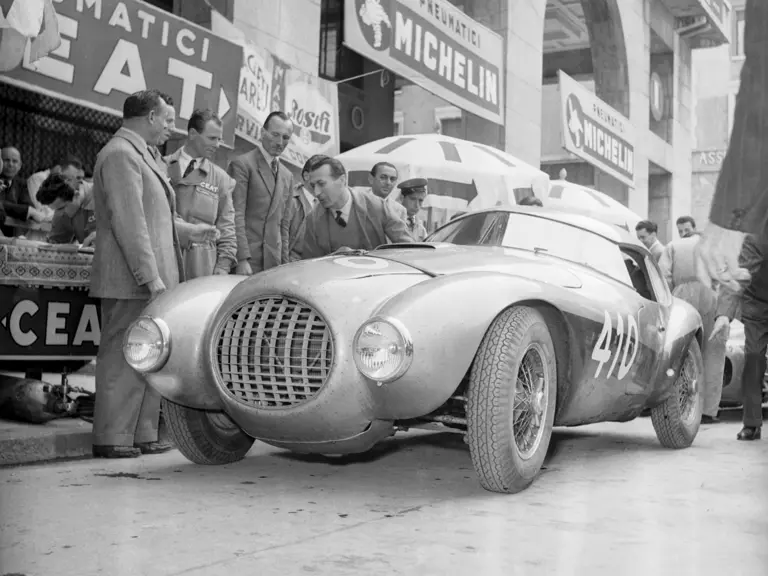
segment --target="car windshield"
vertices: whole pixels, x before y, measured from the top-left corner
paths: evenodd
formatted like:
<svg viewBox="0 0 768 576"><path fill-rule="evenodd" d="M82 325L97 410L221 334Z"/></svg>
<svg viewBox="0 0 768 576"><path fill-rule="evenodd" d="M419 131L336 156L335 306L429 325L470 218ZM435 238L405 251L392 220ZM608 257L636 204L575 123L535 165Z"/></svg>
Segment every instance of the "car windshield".
<svg viewBox="0 0 768 576"><path fill-rule="evenodd" d="M618 246L605 238L586 230L560 222L530 214L503 212L481 212L471 214L447 224L427 238L426 242L441 242L463 245L496 246L524 250L555 257L591 267L628 285L632 285L627 268Z"/></svg>

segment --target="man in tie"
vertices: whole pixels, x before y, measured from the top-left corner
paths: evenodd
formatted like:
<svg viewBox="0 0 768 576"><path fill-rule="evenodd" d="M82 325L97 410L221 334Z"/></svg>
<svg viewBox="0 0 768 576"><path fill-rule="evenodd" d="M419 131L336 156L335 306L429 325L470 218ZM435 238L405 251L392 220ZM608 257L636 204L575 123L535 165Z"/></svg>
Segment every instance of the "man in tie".
<svg viewBox="0 0 768 576"><path fill-rule="evenodd" d="M232 197L235 181L221 168L212 162L220 144L223 132L221 120L210 109L194 111L188 122L188 136L184 145L173 154L165 158L170 179L175 191L178 217L189 223L204 223L216 227L220 236L215 241L205 244L195 244L184 251L185 273L187 279L215 274L227 275L236 264L237 252L237 241Z"/></svg>
<svg viewBox="0 0 768 576"><path fill-rule="evenodd" d="M296 261L302 259L305 220L314 208L318 202L309 189L309 169L313 162L321 156L315 155L308 159L302 170L302 183L296 186L291 200L293 204L290 220L285 222L288 227L288 242L283 243L283 263Z"/></svg>
<svg viewBox="0 0 768 576"><path fill-rule="evenodd" d="M353 190L348 187L346 170L341 162L328 156L320 156L309 165L310 190L320 203L321 207L314 209L306 219L304 241L301 256L305 259L319 257L330 254L341 248L371 250L390 241L394 243L413 242L405 223L395 212L391 203L369 193Z"/></svg>
<svg viewBox="0 0 768 576"><path fill-rule="evenodd" d="M286 148L293 134L293 123L285 113L278 111L268 114L261 131L260 140L255 149L234 159L229 165L228 172L236 182L233 194L237 240L237 262L235 273L249 275L283 264L283 242L288 242L287 233L292 210L290 199L293 192L293 178L291 172L278 159Z"/></svg>
<svg viewBox="0 0 768 576"><path fill-rule="evenodd" d="M158 441L160 397L124 360L123 341L126 330L140 315L149 302L183 280L180 249L194 242L204 242L215 237L216 228L203 224L189 224L176 220L175 196L169 182L155 160L151 147L156 145L168 128L170 108L157 90L147 90L132 94L123 104L123 125L98 154L95 167L93 192L97 230L91 277L90 296L101 299L101 339L98 351L95 380L96 388L93 435L93 455L106 458L128 458L170 450L170 444Z"/></svg>
<svg viewBox="0 0 768 576"><path fill-rule="evenodd" d="M423 205L428 193L428 180L424 178L413 178L399 184L398 188L401 194L400 202L406 211L406 218L407 228L414 241L421 242L426 238L427 232L423 222L418 218L418 214L422 209Z"/></svg>
<svg viewBox="0 0 768 576"><path fill-rule="evenodd" d="M29 193L26 180L20 177L19 173L22 166L21 154L15 146L6 145L0 149L0 156L3 166L0 176L0 200L7 216L23 222L28 221L40 222L44 220L44 214L35 208ZM0 224L0 231L9 237L25 232L6 225L3 220Z"/></svg>
<svg viewBox="0 0 768 576"><path fill-rule="evenodd" d="M390 195L399 177L399 173L396 167L392 164L388 162L378 162L372 168L368 178L371 192L378 197L392 203L394 212L403 220L407 220L407 213L403 206L399 203L397 199ZM353 189L366 189L357 187Z"/></svg>

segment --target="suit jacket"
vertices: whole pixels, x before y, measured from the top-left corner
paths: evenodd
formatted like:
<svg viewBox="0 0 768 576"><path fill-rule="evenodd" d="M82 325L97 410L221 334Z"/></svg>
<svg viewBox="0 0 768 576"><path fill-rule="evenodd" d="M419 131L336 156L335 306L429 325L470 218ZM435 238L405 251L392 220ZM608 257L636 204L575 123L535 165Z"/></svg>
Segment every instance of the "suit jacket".
<svg viewBox="0 0 768 576"><path fill-rule="evenodd" d="M215 225L221 234L215 244L214 267L229 271L237 262L237 243L232 195L235 182L223 169L206 159L183 179L179 161L183 148L181 148L174 153L164 158L168 173L176 195L177 217L191 224L202 223Z"/></svg>
<svg viewBox="0 0 768 576"><path fill-rule="evenodd" d="M228 174L233 177L236 183L233 193L237 239L237 262L248 261L255 273L283 264L283 241L288 242L287 233L289 226L287 222L291 219L290 199L293 189L293 178L291 172L280 163L276 178L259 147L232 160L228 168Z"/></svg>
<svg viewBox="0 0 768 576"><path fill-rule="evenodd" d="M94 170L93 198L96 218L95 250L91 274L91 296L99 298L126 299L146 299L151 295L145 284L158 278L171 290L184 278L180 247L189 243L189 226L175 224L175 196L170 183L162 173L145 141L132 131L121 128L98 154Z"/></svg>
<svg viewBox="0 0 768 576"><path fill-rule="evenodd" d="M768 3L764 0L747 0L745 10L744 49L745 55L734 113L733 127L728 148L717 182L710 213L710 220L718 226L758 235L768 238L768 163L765 158L768 153L768 43Z"/></svg>
<svg viewBox="0 0 768 576"><path fill-rule="evenodd" d="M350 213L350 218L354 215L359 219L362 230L362 237L358 239L357 245L347 247L353 249L371 250L390 241L396 243L413 241L407 229L406 223L396 214L391 203L378 197L373 194L350 189L353 204ZM331 220L328 210L317 206L306 219L305 224L304 244L301 255L304 259L324 256L332 253L340 248L331 244L329 224Z"/></svg>
<svg viewBox="0 0 768 576"><path fill-rule="evenodd" d="M292 208L290 211L290 220L286 220L288 242L283 243L283 263L292 262L302 259L303 242L305 230L305 220L312 210L312 204L307 200L303 184L295 186L293 195L291 196Z"/></svg>
<svg viewBox="0 0 768 576"><path fill-rule="evenodd" d="M726 316L731 320L739 318L744 310L746 316L756 316L764 319L768 314L768 242L754 235L746 235L739 257L739 266L748 270L752 276L749 280L741 282L741 291L735 292L724 286L719 287L716 316Z"/></svg>
<svg viewBox="0 0 768 576"><path fill-rule="evenodd" d="M25 221L28 219L29 209L34 207L28 189L26 181L18 175L11 180L9 185L4 188L0 184L0 200L7 216L18 220ZM14 236L14 228L5 226L4 219L0 224L0 228L6 236Z"/></svg>

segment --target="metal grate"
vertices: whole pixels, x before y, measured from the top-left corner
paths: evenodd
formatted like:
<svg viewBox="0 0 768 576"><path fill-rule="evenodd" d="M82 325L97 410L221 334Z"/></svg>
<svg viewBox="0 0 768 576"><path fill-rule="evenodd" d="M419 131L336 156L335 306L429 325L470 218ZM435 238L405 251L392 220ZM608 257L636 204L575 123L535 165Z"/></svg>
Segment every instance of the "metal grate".
<svg viewBox="0 0 768 576"><path fill-rule="evenodd" d="M218 371L227 392L240 403L259 408L285 408L300 405L317 395L327 380L334 359L332 335L324 319L312 308L304 303L285 297L278 296L261 298L241 305L227 319L219 335L216 350Z"/></svg>
<svg viewBox="0 0 768 576"><path fill-rule="evenodd" d="M0 143L17 146L21 154L23 165L22 170L24 177L49 168L63 155L72 154L78 157L84 164L88 173L93 168L97 154L121 125L121 118L78 105L5 84L0 81Z"/></svg>

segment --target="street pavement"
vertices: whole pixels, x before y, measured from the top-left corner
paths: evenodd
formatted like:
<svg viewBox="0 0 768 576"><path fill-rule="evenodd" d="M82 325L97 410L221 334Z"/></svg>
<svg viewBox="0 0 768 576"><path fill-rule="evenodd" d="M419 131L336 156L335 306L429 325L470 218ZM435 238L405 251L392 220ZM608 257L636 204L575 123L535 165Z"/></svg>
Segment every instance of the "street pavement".
<svg viewBox="0 0 768 576"><path fill-rule="evenodd" d="M126 461L82 460L0 470L0 575L51 576L109 576L432 575L682 576L693 575L761 576L768 574L768 439L751 443L736 442L738 411L726 422L702 428L692 449L670 451L659 447L649 419L556 431L546 468L531 488L517 495L495 495L481 490L471 466L468 450L459 435L419 431L399 436L352 463L290 454L258 444L244 462L222 467L201 467L190 464L177 452Z"/></svg>

